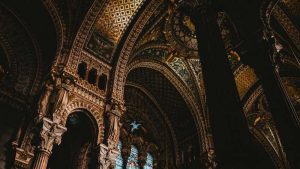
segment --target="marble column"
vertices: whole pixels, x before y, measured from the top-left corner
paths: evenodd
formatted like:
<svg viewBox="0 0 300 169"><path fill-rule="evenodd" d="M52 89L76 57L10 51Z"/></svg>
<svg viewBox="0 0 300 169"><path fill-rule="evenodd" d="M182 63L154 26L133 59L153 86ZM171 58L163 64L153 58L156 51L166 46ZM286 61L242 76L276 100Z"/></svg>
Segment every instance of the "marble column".
<svg viewBox="0 0 300 169"><path fill-rule="evenodd" d="M33 169L46 169L48 162L50 156L52 152L53 145L58 145L61 143L61 139L62 135L67 129L63 126L59 125L60 124L55 123L49 119L45 118L43 118L43 125L40 134L41 142L39 146L36 151L35 158L33 162Z"/></svg>
<svg viewBox="0 0 300 169"><path fill-rule="evenodd" d="M226 169L234 167L239 168L255 168L251 165L255 164L252 146L253 145L248 127L247 121L242 110L241 104L232 71L228 60L227 55L217 22L217 14L212 5L204 2L202 4L192 8L183 6L182 8L183 12L190 16L196 29L196 34L198 43L198 47L202 70L208 109L210 124L212 129L213 139L216 155L216 160L220 168Z"/></svg>

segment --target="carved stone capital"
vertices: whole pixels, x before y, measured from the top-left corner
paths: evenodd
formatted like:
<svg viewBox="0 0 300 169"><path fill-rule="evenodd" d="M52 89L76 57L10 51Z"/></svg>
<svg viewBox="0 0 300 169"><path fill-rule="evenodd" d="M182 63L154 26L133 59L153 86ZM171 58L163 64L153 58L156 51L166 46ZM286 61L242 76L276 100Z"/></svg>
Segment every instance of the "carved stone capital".
<svg viewBox="0 0 300 169"><path fill-rule="evenodd" d="M99 168L100 169L108 169L109 165L110 165L110 161L107 159L108 147L106 145L102 144L100 144L100 150L98 158Z"/></svg>
<svg viewBox="0 0 300 169"><path fill-rule="evenodd" d="M101 169L106 169L113 168L111 169L115 168L116 163L116 159L119 154L119 152L117 150L113 149L109 149L106 145L102 144L100 146L100 150L99 154L98 161L100 168Z"/></svg>
<svg viewBox="0 0 300 169"><path fill-rule="evenodd" d="M114 169L116 165L116 161L118 154L119 156L119 151L114 149L110 149L108 152L108 158L110 161L110 168L113 169Z"/></svg>
<svg viewBox="0 0 300 169"><path fill-rule="evenodd" d="M34 155L34 154L31 153L24 150L20 148L16 148L15 152L16 150L14 165L15 168L29 168L30 166L30 164Z"/></svg>
<svg viewBox="0 0 300 169"><path fill-rule="evenodd" d="M39 148L40 151L44 151L49 153L50 154L51 154L54 143L55 144L59 145L61 143L61 139L62 135L66 130L67 132L67 128L54 122L49 119L45 118L43 118L43 125L40 133L41 141L41 142L38 148Z"/></svg>

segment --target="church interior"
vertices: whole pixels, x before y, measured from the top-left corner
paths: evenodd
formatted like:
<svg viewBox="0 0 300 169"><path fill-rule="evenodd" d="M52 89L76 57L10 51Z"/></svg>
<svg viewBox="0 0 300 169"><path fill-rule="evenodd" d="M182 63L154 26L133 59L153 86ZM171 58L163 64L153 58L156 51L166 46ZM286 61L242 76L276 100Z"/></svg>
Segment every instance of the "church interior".
<svg viewBox="0 0 300 169"><path fill-rule="evenodd" d="M300 0L87 0L0 0L0 169L300 169Z"/></svg>

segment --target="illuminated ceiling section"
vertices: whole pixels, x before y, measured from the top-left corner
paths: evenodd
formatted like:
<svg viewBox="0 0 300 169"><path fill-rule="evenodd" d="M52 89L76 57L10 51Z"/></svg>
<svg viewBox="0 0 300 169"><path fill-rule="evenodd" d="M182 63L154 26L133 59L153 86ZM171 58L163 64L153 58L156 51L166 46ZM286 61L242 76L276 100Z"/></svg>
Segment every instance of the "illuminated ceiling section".
<svg viewBox="0 0 300 169"><path fill-rule="evenodd" d="M106 4L101 12L98 20L96 21L93 32L91 34L89 39L85 45L85 50L92 54L97 58L108 63L111 63L113 59L112 53L114 49L119 41L123 33L138 10L145 0L107 0Z"/></svg>
<svg viewBox="0 0 300 169"><path fill-rule="evenodd" d="M144 1L145 0L109 0L106 5L103 12L99 15L101 15L99 20L97 21L96 26L96 31L101 32L102 35L113 43L116 44L119 40L124 30L127 26L129 23L131 19L138 10Z"/></svg>

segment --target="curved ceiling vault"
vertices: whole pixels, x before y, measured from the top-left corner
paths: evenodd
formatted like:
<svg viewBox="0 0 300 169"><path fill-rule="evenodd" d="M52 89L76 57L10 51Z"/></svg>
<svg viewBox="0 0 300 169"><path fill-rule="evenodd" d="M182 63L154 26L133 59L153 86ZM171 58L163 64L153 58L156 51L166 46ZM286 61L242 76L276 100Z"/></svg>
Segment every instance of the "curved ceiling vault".
<svg viewBox="0 0 300 169"><path fill-rule="evenodd" d="M137 68L132 70L127 77L127 82L133 83L141 86L151 94L162 109L171 124L172 130L174 131L175 135L177 141L179 146L191 138L194 138L194 140L198 140L197 137L197 132L195 123L191 113L187 105L182 97L173 85L164 76L164 75L155 70L147 68Z"/></svg>
<svg viewBox="0 0 300 169"><path fill-rule="evenodd" d="M49 70L51 64L54 59L56 51L56 45L57 43L55 27L49 14L41 1L36 1L28 3L27 1L9 0L2 0L0 4L1 19L0 28L0 33L1 37L0 41L0 45L3 50L8 61L6 75L2 84L7 87L6 92L11 92L22 96L33 95L37 94L39 88L43 77ZM43 25L43 29L41 29L41 25Z"/></svg>
<svg viewBox="0 0 300 169"><path fill-rule="evenodd" d="M110 0L105 2L101 11L95 24L92 32L90 38L85 46L85 49L96 56L100 59L111 64L112 60L112 53L114 49L117 45L119 41L125 30L130 23L132 19L138 11L141 6L145 0Z"/></svg>

